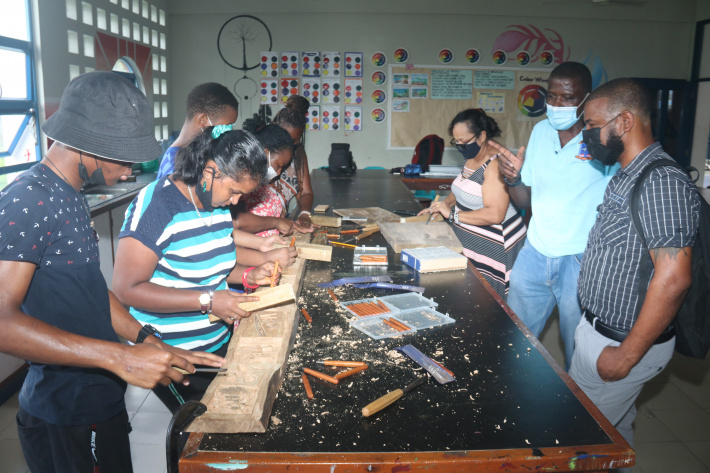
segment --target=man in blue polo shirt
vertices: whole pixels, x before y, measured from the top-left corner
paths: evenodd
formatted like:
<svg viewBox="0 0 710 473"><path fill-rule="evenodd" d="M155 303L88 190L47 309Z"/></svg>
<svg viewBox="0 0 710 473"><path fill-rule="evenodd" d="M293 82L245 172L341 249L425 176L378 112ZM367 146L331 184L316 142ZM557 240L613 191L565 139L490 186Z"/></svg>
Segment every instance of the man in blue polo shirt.
<svg viewBox="0 0 710 473"><path fill-rule="evenodd" d="M577 281L587 237L596 217L596 207L601 203L606 185L618 166L607 166L592 160L582 140L583 118L583 105L592 88L591 74L585 65L574 62L565 62L556 67L550 74L547 96L547 118L536 125L531 135L527 148L521 148L516 156L501 147L500 170L508 184L511 197L519 207L532 207L532 216L525 245L520 252L511 273L508 304L536 337L540 335L554 307L558 306L561 333L565 346L565 369L569 369L574 349L574 331L582 315L577 290Z"/></svg>

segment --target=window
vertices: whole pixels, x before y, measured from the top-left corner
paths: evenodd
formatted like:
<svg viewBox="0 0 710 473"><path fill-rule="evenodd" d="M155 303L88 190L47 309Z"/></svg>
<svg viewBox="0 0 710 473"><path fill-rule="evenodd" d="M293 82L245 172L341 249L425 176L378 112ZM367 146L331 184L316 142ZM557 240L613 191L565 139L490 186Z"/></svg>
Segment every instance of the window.
<svg viewBox="0 0 710 473"><path fill-rule="evenodd" d="M30 167L38 160L40 155L36 129L37 111L33 41L31 27L30 0L4 0L0 22L0 100L0 189L13 179L16 174Z"/></svg>

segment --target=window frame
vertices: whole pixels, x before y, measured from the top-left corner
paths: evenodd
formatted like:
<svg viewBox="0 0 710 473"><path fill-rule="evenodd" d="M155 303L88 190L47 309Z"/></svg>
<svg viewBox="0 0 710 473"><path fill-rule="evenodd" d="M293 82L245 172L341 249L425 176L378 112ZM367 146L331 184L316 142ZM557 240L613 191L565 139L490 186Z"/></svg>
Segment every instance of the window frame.
<svg viewBox="0 0 710 473"><path fill-rule="evenodd" d="M0 48L24 53L26 58L25 64L26 72L26 99L0 99L0 115L25 115L22 124L13 138L7 151L0 152L0 158L11 156L15 150L18 143L31 121L34 121L35 135L39 137L38 122L38 104L34 47L34 32L32 26L33 11L30 0L24 0L25 5L28 36L28 41L21 40L0 35ZM15 173L29 168L41 159L41 147L39 138L37 138L35 146L36 161L18 164L0 166L0 175Z"/></svg>

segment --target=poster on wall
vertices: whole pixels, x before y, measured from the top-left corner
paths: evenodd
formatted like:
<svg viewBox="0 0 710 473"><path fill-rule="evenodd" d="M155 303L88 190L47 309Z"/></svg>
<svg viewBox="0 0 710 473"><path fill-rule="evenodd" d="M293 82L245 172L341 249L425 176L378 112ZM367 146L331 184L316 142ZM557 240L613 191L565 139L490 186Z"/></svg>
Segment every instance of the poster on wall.
<svg viewBox="0 0 710 473"><path fill-rule="evenodd" d="M279 76L278 65L279 63L278 52L267 51L265 52L261 52L260 74L262 78L275 78Z"/></svg>
<svg viewBox="0 0 710 473"><path fill-rule="evenodd" d="M381 123L385 122L386 118L386 113L384 109L380 108L376 108L372 110L371 114L371 118L374 123Z"/></svg>
<svg viewBox="0 0 710 473"><path fill-rule="evenodd" d="M505 95L500 93L484 92L480 92L478 95L478 99L477 106L484 111L489 114L494 113L503 113L505 109Z"/></svg>
<svg viewBox="0 0 710 473"><path fill-rule="evenodd" d="M302 75L305 77L321 77L321 57L320 52L307 51L302 53Z"/></svg>
<svg viewBox="0 0 710 473"><path fill-rule="evenodd" d="M359 52L345 52L345 77L363 77L363 53Z"/></svg>
<svg viewBox="0 0 710 473"><path fill-rule="evenodd" d="M472 79L473 75L471 70L433 69L431 70L431 99L471 99L473 86Z"/></svg>
<svg viewBox="0 0 710 473"><path fill-rule="evenodd" d="M345 79L345 93L344 104L361 104L363 96L362 85L363 82L362 79Z"/></svg>
<svg viewBox="0 0 710 473"><path fill-rule="evenodd" d="M371 82L376 86L380 86L385 84L387 80L387 75L385 72L381 71L376 71L372 74L371 78Z"/></svg>
<svg viewBox="0 0 710 473"><path fill-rule="evenodd" d="M302 91L301 95L307 99L308 99L311 104L317 104L321 102L321 92L320 88L321 80L318 78L303 78Z"/></svg>
<svg viewBox="0 0 710 473"><path fill-rule="evenodd" d="M342 101L340 79L330 79L322 78L322 104L338 104Z"/></svg>
<svg viewBox="0 0 710 473"><path fill-rule="evenodd" d="M362 131L362 106L345 106L344 119L344 127L345 131Z"/></svg>
<svg viewBox="0 0 710 473"><path fill-rule="evenodd" d="M474 89L485 89L512 90L515 86L515 72L511 70L480 70L475 72L474 77Z"/></svg>
<svg viewBox="0 0 710 473"><path fill-rule="evenodd" d="M322 123L322 131L337 131L341 129L340 106L322 106L322 115L321 119Z"/></svg>
<svg viewBox="0 0 710 473"><path fill-rule="evenodd" d="M278 80L272 79L262 79L260 83L260 103L263 105L278 104Z"/></svg>
<svg viewBox="0 0 710 473"><path fill-rule="evenodd" d="M424 73L413 73L410 75L411 79L411 85L414 86L428 86L428 81L429 77L428 74Z"/></svg>
<svg viewBox="0 0 710 473"><path fill-rule="evenodd" d="M371 58L372 64L376 67L381 67L385 65L387 61L386 53L379 51L372 54Z"/></svg>
<svg viewBox="0 0 710 473"><path fill-rule="evenodd" d="M417 86L412 86L410 89L410 97L413 99L424 99L428 98L428 89L427 87Z"/></svg>
<svg viewBox="0 0 710 473"><path fill-rule="evenodd" d="M322 76L341 77L341 56L340 52L327 51L329 52L323 52L322 59Z"/></svg>
<svg viewBox="0 0 710 473"><path fill-rule="evenodd" d="M280 80L281 103L285 104L290 96L294 95L298 95L299 91L299 78L292 78L288 79L284 78Z"/></svg>
<svg viewBox="0 0 710 473"><path fill-rule="evenodd" d="M547 89L546 89L549 72L542 72L522 71L517 74L516 80L517 102L517 112L515 116L517 121L537 121L544 116L546 109Z"/></svg>
<svg viewBox="0 0 710 473"><path fill-rule="evenodd" d="M292 52L281 52L281 77L297 77L299 74L299 52L290 51Z"/></svg>
<svg viewBox="0 0 710 473"><path fill-rule="evenodd" d="M392 100L392 112L402 112L409 113L411 108L409 99L398 99L396 98Z"/></svg>
<svg viewBox="0 0 710 473"><path fill-rule="evenodd" d="M387 97L387 96L385 91L381 89L376 89L378 90L373 91L371 95L372 102L376 104L381 104L385 102Z"/></svg>
<svg viewBox="0 0 710 473"><path fill-rule="evenodd" d="M306 130L315 131L320 130L320 106L315 105L311 105L308 110L306 118Z"/></svg>

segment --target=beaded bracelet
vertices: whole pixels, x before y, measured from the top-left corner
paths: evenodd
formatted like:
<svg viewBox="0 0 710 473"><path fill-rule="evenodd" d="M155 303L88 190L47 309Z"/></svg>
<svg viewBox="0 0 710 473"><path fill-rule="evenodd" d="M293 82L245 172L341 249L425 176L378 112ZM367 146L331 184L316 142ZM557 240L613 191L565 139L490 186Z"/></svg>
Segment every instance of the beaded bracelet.
<svg viewBox="0 0 710 473"><path fill-rule="evenodd" d="M247 280L247 276L249 272L256 268L254 267L248 267L244 272L242 276L242 282L245 289L246 290L253 290L259 287L259 285L258 284L253 286L248 284Z"/></svg>

